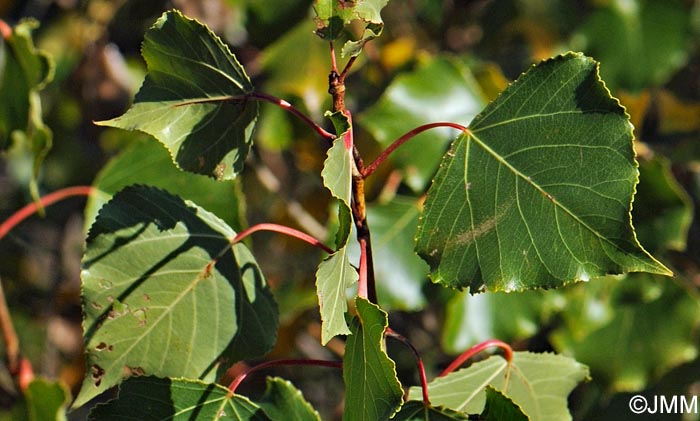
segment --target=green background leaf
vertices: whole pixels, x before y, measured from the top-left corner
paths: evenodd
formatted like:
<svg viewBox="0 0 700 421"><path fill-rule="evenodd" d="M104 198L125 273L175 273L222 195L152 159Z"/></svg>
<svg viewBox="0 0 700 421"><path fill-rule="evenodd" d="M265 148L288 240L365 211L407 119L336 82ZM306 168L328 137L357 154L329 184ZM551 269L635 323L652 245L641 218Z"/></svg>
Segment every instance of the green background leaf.
<svg viewBox="0 0 700 421"><path fill-rule="evenodd" d="M159 419L186 420L225 420L246 421L250 420L263 421L269 420L262 409L243 396L238 395L228 396L228 389L219 385L184 379L174 379L150 377L130 378L120 386L118 398L107 403L96 406L90 413L89 420Z"/></svg>
<svg viewBox="0 0 700 421"><path fill-rule="evenodd" d="M70 393L66 386L62 382L43 379L33 379L25 393L27 404L27 409L29 421L54 421L66 420L66 412L71 399Z"/></svg>
<svg viewBox="0 0 700 421"><path fill-rule="evenodd" d="M387 355L382 345L384 338L384 331L388 325L386 313L377 306L359 297L355 301L358 315L354 317L351 325L352 335L348 337L343 363L343 377L346 385L345 408L342 420L382 420L390 418L398 410L402 403L403 391L396 375L395 363Z"/></svg>
<svg viewBox="0 0 700 421"><path fill-rule="evenodd" d="M257 115L258 106L255 101L231 100L254 91L250 81L241 65L221 40L206 27L195 21L184 17L180 12L172 11L164 14L146 34L142 49L149 70L144 83L134 99L134 104L123 116L97 124L132 130L139 130L150 134L166 145L178 166L184 170L207 175L220 179L231 179L242 169L251 144L251 135Z"/></svg>
<svg viewBox="0 0 700 421"><path fill-rule="evenodd" d="M277 308L260 270L247 248L241 244L229 247L235 232L217 217L191 203L158 189L134 185L119 192L101 210L88 235L85 255L82 264L84 331L88 374L74 406L80 406L93 397L131 375L183 376L210 380L235 361L262 355L270 349L275 341L277 324Z"/></svg>
<svg viewBox="0 0 700 421"><path fill-rule="evenodd" d="M112 196L125 187L135 184L144 183L164 189L183 198L194 202L221 218L237 232L244 227L242 211L242 195L238 180L218 182L207 177L182 171L176 168L164 146L149 136L139 134L126 149L107 163L93 181L93 186L98 191L89 197L85 212L85 224L88 228L93 222L99 210Z"/></svg>
<svg viewBox="0 0 700 421"><path fill-rule="evenodd" d="M571 420L566 398L576 385L588 377L588 368L570 358L554 354L538 354L527 352L515 352L510 365L502 358L494 356L434 380L428 384L430 400L433 404L468 413L481 413L486 403L486 387L491 386L518 405L532 421L560 421ZM412 387L409 392L409 400L418 400L422 397L420 387Z"/></svg>
<svg viewBox="0 0 700 421"><path fill-rule="evenodd" d="M426 281L429 268L425 262L413 252L413 236L416 231L420 209L420 205L417 199L404 196L398 196L386 203L367 205L367 217L372 235L372 247L377 291L379 303L383 309L388 310L414 311L423 308L426 302L422 289ZM350 255L352 261L358 261L360 254L359 247L351 243Z"/></svg>
<svg viewBox="0 0 700 421"><path fill-rule="evenodd" d="M590 366L594 379L612 390L621 391L638 391L674 367L697 358L699 345L694 333L700 326L700 304L695 296L684 286L682 278L671 280L647 274L630 274L620 278L602 279L589 285L584 289L576 288L569 291L567 303L561 316L563 323L551 333L552 343L559 352L565 353Z"/></svg>
<svg viewBox="0 0 700 421"><path fill-rule="evenodd" d="M423 124L441 121L450 121L466 125L486 104L486 99L467 66L458 60L450 57L438 57L422 65L413 71L398 75L386 89L377 103L361 114L357 119L358 123L368 130L380 144L384 148L389 146L392 142L413 128ZM403 171L406 183L415 191L422 192L433 177L447 146L455 133L455 129L441 128L430 130L421 134L392 153L391 159L394 164Z"/></svg>
<svg viewBox="0 0 700 421"><path fill-rule="evenodd" d="M285 421L289 420L308 421L321 421L319 414L313 408L304 398L301 392L289 381L279 378L268 378L266 391L262 398L256 402L264 411L269 418L274 421Z"/></svg>
<svg viewBox="0 0 700 421"><path fill-rule="evenodd" d="M417 238L416 251L431 265L431 276L434 281L457 288L469 287L471 293L485 291L517 291L526 289L556 287L610 273L645 271L668 275L672 273L642 249L635 237L631 222L631 202L637 178L630 123L623 109L599 80L596 62L579 54L570 53L541 63L523 75L483 111L470 125L470 134L463 134L453 142L429 191Z"/></svg>
<svg viewBox="0 0 700 421"><path fill-rule="evenodd" d="M688 37L692 16L689 4L679 0L656 1L652 0L615 0L603 3L591 14L572 37L571 48L585 52L603 63L601 71L603 78L611 87L637 91L645 87L661 85L666 82L673 72L685 63L689 41Z"/></svg>

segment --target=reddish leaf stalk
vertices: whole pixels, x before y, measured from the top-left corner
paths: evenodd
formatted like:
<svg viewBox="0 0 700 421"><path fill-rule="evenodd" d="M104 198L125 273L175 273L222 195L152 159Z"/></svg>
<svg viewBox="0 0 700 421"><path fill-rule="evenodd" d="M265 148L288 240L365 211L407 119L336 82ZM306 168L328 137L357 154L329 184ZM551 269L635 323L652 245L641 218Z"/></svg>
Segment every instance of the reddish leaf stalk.
<svg viewBox="0 0 700 421"><path fill-rule="evenodd" d="M370 164L362 170L362 174L365 178L369 176L387 159L389 155L402 145L419 134L430 129L438 127L451 127L468 133L468 128L459 124L450 122L437 122L423 125L415 128L398 138L388 147Z"/></svg>
<svg viewBox="0 0 700 421"><path fill-rule="evenodd" d="M512 360L513 356L513 350L508 344L499 340L493 339L485 341L474 346L465 351L457 358L445 369L439 375L440 378L452 372L461 366L465 362L479 353L491 347L497 347L503 349L504 357L509 364Z"/></svg>
<svg viewBox="0 0 700 421"><path fill-rule="evenodd" d="M419 372L422 392L423 402L426 406L430 406L431 404L429 399L427 382L427 378L424 365L418 351L408 340L408 339L394 331L391 328L387 327L386 332L386 336L395 339L399 341L409 348L413 354L416 359Z"/></svg>
<svg viewBox="0 0 700 421"><path fill-rule="evenodd" d="M281 233L301 240L321 249L329 254L335 253L332 249L317 239L305 233L289 227L271 223L262 223L253 226L237 234L231 242L233 244L240 242L254 232L263 231L269 231Z"/></svg>
<svg viewBox="0 0 700 421"><path fill-rule="evenodd" d="M284 100L265 93L254 92L246 95L246 98L250 98L265 101L273 104L291 113L303 121L308 126L315 131L321 136L332 141L337 136L327 131L314 122L305 114L300 111L288 102Z"/></svg>
<svg viewBox="0 0 700 421"><path fill-rule="evenodd" d="M0 225L0 240L13 228L25 219L37 212L41 208L45 207L67 198L75 196L89 196L94 192L94 188L90 186L75 186L61 189L42 197L38 202L34 202L27 205L16 212L9 218Z"/></svg>
<svg viewBox="0 0 700 421"><path fill-rule="evenodd" d="M9 371L13 376L19 376L20 387L25 388L33 377L32 369L28 360L21 358L19 346L19 340L14 329L2 286L0 282L0 329L5 345L6 360ZM16 212L0 225L0 239L4 238L10 230L29 217L40 210L52 204L67 198L75 196L90 196L94 191L93 187L89 186L76 186L59 190L40 198L38 202L34 202L25 206Z"/></svg>
<svg viewBox="0 0 700 421"><path fill-rule="evenodd" d="M10 374L14 376L19 372L20 364L19 339L14 328L5 297L3 288L0 282L0 331L1 331L5 346L6 362Z"/></svg>
<svg viewBox="0 0 700 421"><path fill-rule="evenodd" d="M237 388L249 375L255 372L266 368L279 366L292 365L314 366L336 368L342 368L342 362L324 360L306 359L281 359L279 360L267 361L252 367L237 376L230 384L228 388L229 390L229 397L234 395Z"/></svg>

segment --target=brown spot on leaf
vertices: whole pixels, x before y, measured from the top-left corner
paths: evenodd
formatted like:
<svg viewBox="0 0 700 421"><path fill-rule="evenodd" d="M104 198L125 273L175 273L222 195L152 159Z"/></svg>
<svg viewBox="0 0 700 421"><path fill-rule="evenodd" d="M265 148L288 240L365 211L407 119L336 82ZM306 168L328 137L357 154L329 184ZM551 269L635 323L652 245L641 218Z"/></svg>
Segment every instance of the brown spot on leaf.
<svg viewBox="0 0 700 421"><path fill-rule="evenodd" d="M96 351L102 351L107 348L107 344L104 342L100 342L95 348Z"/></svg>
<svg viewBox="0 0 700 421"><path fill-rule="evenodd" d="M145 370L141 367L132 367L125 365L123 368L123 372L125 376L137 376L135 377L144 376L145 374Z"/></svg>
<svg viewBox="0 0 700 421"><path fill-rule="evenodd" d="M101 382L102 379L105 373L105 370L97 364L93 364L90 369L91 377L95 384L95 386L100 386Z"/></svg>

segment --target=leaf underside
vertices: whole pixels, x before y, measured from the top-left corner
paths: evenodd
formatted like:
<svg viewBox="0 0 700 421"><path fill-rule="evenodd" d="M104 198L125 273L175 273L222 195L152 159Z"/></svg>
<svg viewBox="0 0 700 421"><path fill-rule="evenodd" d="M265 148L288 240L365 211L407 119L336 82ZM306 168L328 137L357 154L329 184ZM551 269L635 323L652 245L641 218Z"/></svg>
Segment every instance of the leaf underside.
<svg viewBox="0 0 700 421"><path fill-rule="evenodd" d="M610 94L598 76L597 63L581 54L570 53L542 62L524 74L472 121L468 132L458 137L446 154L430 189L418 231L416 250L431 267L431 277L434 281L457 288L468 288L472 293L484 291L516 291L537 288L552 288L606 274L639 271L670 275L670 271L648 254L637 241L632 227L630 211L638 175L632 143L632 127L624 110Z"/></svg>
<svg viewBox="0 0 700 421"><path fill-rule="evenodd" d="M276 337L277 308L260 270L248 249L243 244L229 245L236 232L212 214L162 190L144 186L131 186L119 192L101 210L88 235L82 266L84 330L87 363L89 372L74 406L80 406L96 395L119 383L123 378L135 375L175 376L211 380L236 361L262 355L271 348Z"/></svg>
<svg viewBox="0 0 700 421"><path fill-rule="evenodd" d="M527 352L515 352L510 365L502 357L494 356L465 368L435 379L428 386L431 404L470 414L479 414L484 410L487 400L487 386L496 390L514 403L531 421L562 421L571 420L567 399L569 394L578 383L588 378L588 368L570 358L554 354L538 354ZM409 400L420 400L422 395L420 387L412 387L409 391Z"/></svg>
<svg viewBox="0 0 700 421"><path fill-rule="evenodd" d="M183 16L179 11L171 11L162 15L150 30L146 32L142 50L148 69L147 77L135 98L133 106L122 116L97 124L132 130L139 130L152 135L168 148L174 160L181 169L221 179L230 179L241 171L252 142L251 136L257 116L258 106L255 101L247 101L242 97L254 90L243 68L222 41L205 26Z"/></svg>

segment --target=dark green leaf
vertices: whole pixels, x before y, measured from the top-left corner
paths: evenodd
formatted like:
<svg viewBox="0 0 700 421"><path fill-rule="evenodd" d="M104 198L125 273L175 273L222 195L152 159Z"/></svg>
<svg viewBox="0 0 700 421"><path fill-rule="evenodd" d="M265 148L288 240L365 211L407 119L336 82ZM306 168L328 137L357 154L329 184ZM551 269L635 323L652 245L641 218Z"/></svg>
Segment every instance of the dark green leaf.
<svg viewBox="0 0 700 421"><path fill-rule="evenodd" d="M253 91L250 81L241 65L219 38L203 25L182 15L175 10L164 14L146 34L142 49L148 68L148 73L143 85L135 97L134 104L123 116L97 124L132 130L139 130L151 134L168 148L178 166L184 170L223 179L233 178L242 168L251 144L251 135L257 115L257 102L243 100L242 96Z"/></svg>
<svg viewBox="0 0 700 421"><path fill-rule="evenodd" d="M183 379L164 379L153 377L140 377L131 379L121 384L118 398L107 403L98 405L91 411L89 419L97 421L133 419L131 420L206 420L265 421L269 420L262 409L243 396L237 395L229 395L228 389L216 384L208 384L198 381Z"/></svg>
<svg viewBox="0 0 700 421"><path fill-rule="evenodd" d="M217 182L207 177L178 170L174 165L166 149L158 142L148 136L139 135L127 149L106 164L93 182L97 192L90 196L85 211L86 226L90 227L100 208L118 191L132 184L144 183L167 190L185 199L190 200L220 217L235 230L242 230L242 195L237 181Z"/></svg>
<svg viewBox="0 0 700 421"><path fill-rule="evenodd" d="M572 420L568 408L567 397L576 385L588 377L588 368L570 358L554 354L538 354L526 352L516 352L510 365L502 357L494 356L442 377L438 377L429 384L429 394L431 402L436 405L471 414L483 412L485 406L487 385L494 388L514 403L533 421L561 421ZM409 392L409 400L418 400L422 397L420 387L412 387Z"/></svg>
<svg viewBox="0 0 700 421"><path fill-rule="evenodd" d="M501 421L505 420L514 421L528 421L530 418L526 416L518 406L510 399L497 390L491 387L486 387L486 401L484 410L480 418L486 421Z"/></svg>
<svg viewBox="0 0 700 421"><path fill-rule="evenodd" d="M413 71L399 76L392 82L375 105L359 116L358 122L367 129L383 147L387 147L395 140L418 125L442 121L451 121L466 125L487 102L468 68L462 63L452 58L442 57L433 60ZM408 185L417 192L423 192L438 168L442 154L453 137L454 129L440 128L425 132L403 145L391 155L391 159L404 173Z"/></svg>
<svg viewBox="0 0 700 421"><path fill-rule="evenodd" d="M276 421L298 420L299 421L321 421L319 414L313 408L304 398L301 392L288 381L280 378L267 378L267 388L262 398L257 403L271 420Z"/></svg>
<svg viewBox="0 0 700 421"><path fill-rule="evenodd" d="M162 190L141 186L131 186L119 192L101 210L88 235L85 255L82 264L84 331L88 372L75 405L80 406L93 397L131 375L181 376L211 380L235 361L260 356L271 348L275 340L277 324L277 308L263 276L249 250L243 244L229 245L236 233L213 214Z"/></svg>
<svg viewBox="0 0 700 421"><path fill-rule="evenodd" d="M470 419L466 414L454 411L450 409L440 407L426 406L422 402L416 401L409 401L404 404L396 415L391 419L395 421L461 421Z"/></svg>
<svg viewBox="0 0 700 421"><path fill-rule="evenodd" d="M389 418L397 412L402 403L403 391L396 375L395 363L387 355L383 346L384 332L388 325L386 313L377 306L359 297L355 300L358 315L354 317L351 326L352 335L348 337L343 363L343 375L346 387L345 406L343 420L384 420Z"/></svg>
<svg viewBox="0 0 700 421"><path fill-rule="evenodd" d="M470 124L470 132L458 137L444 157L441 167L429 191L417 238L416 250L431 266L431 276L434 281L457 288L469 287L470 292L491 291L517 291L535 288L550 288L607 274L640 271L669 275L670 271L641 248L635 236L631 221L631 203L637 181L637 167L632 146L632 129L625 111L609 93L598 77L597 64L583 55L571 53L539 63L513 83Z"/></svg>

